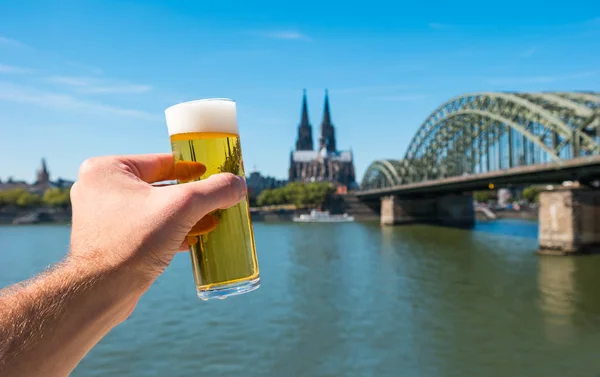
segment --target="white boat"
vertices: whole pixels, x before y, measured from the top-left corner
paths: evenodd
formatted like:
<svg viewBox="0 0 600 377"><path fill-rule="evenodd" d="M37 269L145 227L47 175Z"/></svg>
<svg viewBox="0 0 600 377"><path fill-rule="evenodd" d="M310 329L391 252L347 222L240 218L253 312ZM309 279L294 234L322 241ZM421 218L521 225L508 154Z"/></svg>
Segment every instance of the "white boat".
<svg viewBox="0 0 600 377"><path fill-rule="evenodd" d="M354 222L354 217L347 214L337 215L332 215L327 211L321 211L313 210L308 214L302 214L299 216L295 216L293 219L294 222L311 222L309 223L318 222Z"/></svg>

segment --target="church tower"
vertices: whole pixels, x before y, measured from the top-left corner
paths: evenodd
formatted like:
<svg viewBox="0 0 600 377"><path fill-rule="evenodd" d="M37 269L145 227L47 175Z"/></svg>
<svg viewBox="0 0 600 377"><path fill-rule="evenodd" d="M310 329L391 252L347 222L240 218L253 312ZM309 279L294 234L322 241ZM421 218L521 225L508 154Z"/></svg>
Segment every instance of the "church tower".
<svg viewBox="0 0 600 377"><path fill-rule="evenodd" d="M327 88L325 91L325 97L323 119L321 125L321 135L319 140L320 142L319 149L326 148L327 152L336 152L335 130L331 120L329 101Z"/></svg>
<svg viewBox="0 0 600 377"><path fill-rule="evenodd" d="M309 150L313 150L313 146L312 127L309 122L308 114L307 101L306 91L304 88L303 95L303 102L302 107L301 120L300 124L298 128L298 137L296 143L296 151Z"/></svg>
<svg viewBox="0 0 600 377"><path fill-rule="evenodd" d="M331 119L329 99L326 89L323 113L318 144L316 150L313 149L312 130L308 117L306 91L304 91L301 117L295 149L290 153L289 182L331 182L344 192L348 189L356 188L352 150L337 150L334 126Z"/></svg>
<svg viewBox="0 0 600 377"><path fill-rule="evenodd" d="M44 158L42 158L41 165L40 169L37 172L37 184L48 184L50 181L50 175L47 168L46 162Z"/></svg>

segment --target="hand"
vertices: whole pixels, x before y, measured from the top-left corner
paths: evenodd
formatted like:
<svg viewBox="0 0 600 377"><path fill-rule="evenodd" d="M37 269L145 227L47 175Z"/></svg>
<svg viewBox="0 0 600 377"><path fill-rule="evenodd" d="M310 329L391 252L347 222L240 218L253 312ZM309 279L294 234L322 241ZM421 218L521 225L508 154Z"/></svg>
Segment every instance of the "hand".
<svg viewBox="0 0 600 377"><path fill-rule="evenodd" d="M216 226L216 218L208 213L217 209L231 207L245 196L245 179L229 174L220 174L192 183L207 171L201 163L175 164L170 154L95 158L82 163L78 180L72 188L71 195L73 214L71 249L66 260L27 282L0 290L0 375L23 376L42 375L52 377L67 376L91 348L111 329L129 316L143 293L168 265L177 251L185 245L185 238L209 231ZM176 179L189 183L156 187L150 183Z"/></svg>
<svg viewBox="0 0 600 377"><path fill-rule="evenodd" d="M70 258L84 260L86 264L109 269L128 269L132 274L132 278L137 278L142 292L163 272L178 250L187 249L186 237L201 234L215 228L217 222L209 213L217 209L223 209L237 204L247 193L244 179L228 173L218 174L197 182L192 181L203 175L206 170L202 164L192 162L175 165L171 154L95 158L85 161L81 166L78 180L71 190L73 217ZM189 183L156 187L152 183L174 179Z"/></svg>

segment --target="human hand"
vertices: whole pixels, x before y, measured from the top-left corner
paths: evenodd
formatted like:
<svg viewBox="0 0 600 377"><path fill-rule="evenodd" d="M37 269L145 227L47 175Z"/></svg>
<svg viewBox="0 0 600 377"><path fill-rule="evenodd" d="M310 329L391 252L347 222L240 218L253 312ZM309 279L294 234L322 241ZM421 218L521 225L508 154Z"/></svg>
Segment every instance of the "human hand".
<svg viewBox="0 0 600 377"><path fill-rule="evenodd" d="M244 179L231 174L217 174L201 181L193 182L206 172L206 167L198 163L175 163L170 154L151 155L102 157L88 160L82 164L78 180L71 190L73 216L70 253L65 260L24 284L0 290L0 375L22 376L43 375L52 377L69 375L81 359L111 329L129 316L143 293L168 265L177 251L186 245L185 239L214 229L217 220L209 212L234 205L245 196L246 187ZM155 187L150 183L176 179L188 183Z"/></svg>
<svg viewBox="0 0 600 377"><path fill-rule="evenodd" d="M231 207L245 197L246 187L244 179L228 173L218 174L194 183L206 170L202 164L193 162L175 165L171 154L148 155L99 157L85 161L80 168L79 178L71 190L73 217L70 258L82 260L100 268L117 269L127 269L138 282L142 293L163 272L178 250L187 249L186 237L204 233L216 227L216 219L208 214L214 210ZM189 183L156 187L152 183L174 179Z"/></svg>

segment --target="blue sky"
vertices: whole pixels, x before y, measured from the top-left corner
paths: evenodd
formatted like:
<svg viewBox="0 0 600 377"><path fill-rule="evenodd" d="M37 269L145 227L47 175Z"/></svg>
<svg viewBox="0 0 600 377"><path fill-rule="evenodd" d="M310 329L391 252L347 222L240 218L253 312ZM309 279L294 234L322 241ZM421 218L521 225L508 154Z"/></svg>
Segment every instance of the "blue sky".
<svg viewBox="0 0 600 377"><path fill-rule="evenodd" d="M540 1L506 1L499 3L432 1L415 2L235 1L0 1L0 159L0 176L32 180L41 157L46 156L53 177L76 178L78 166L85 158L98 155L161 152L170 151L163 110L180 101L209 97L231 97L238 102L238 114L246 169L286 178L290 151L295 142L303 88L307 88L313 135L318 134L325 88L329 88L333 120L339 149L353 148L359 178L373 159L402 157L414 133L429 113L449 98L466 92L504 90L600 90L600 1L570 1L566 7Z"/></svg>

